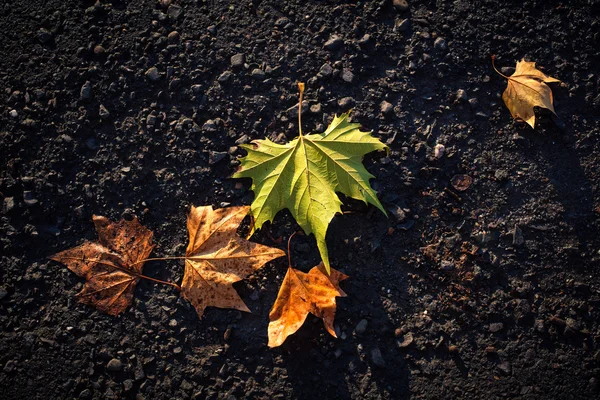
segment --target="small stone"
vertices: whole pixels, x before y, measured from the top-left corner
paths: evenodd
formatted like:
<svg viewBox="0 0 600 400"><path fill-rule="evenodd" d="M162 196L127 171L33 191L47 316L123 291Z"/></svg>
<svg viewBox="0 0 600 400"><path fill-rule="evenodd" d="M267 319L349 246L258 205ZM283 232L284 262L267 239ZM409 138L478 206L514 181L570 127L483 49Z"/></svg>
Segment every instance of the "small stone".
<svg viewBox="0 0 600 400"><path fill-rule="evenodd" d="M225 82L229 81L232 76L232 72L230 71L225 71L219 76L217 80L221 83L225 83Z"/></svg>
<svg viewBox="0 0 600 400"><path fill-rule="evenodd" d="M36 205L39 201L35 198L33 192L31 191L23 191L23 199L24 203L28 206L32 206Z"/></svg>
<svg viewBox="0 0 600 400"><path fill-rule="evenodd" d="M570 330L574 332L578 332L581 330L581 326L579 322L576 320L572 318L566 318L565 323L566 321L566 329Z"/></svg>
<svg viewBox="0 0 600 400"><path fill-rule="evenodd" d="M513 231L513 239L512 243L516 246L520 246L524 244L525 242L524 237L522 231L518 225L515 225Z"/></svg>
<svg viewBox="0 0 600 400"><path fill-rule="evenodd" d="M355 102L354 98L350 97L344 97L338 101L338 105L343 109L348 109L353 107L355 103Z"/></svg>
<svg viewBox="0 0 600 400"><path fill-rule="evenodd" d="M160 74L157 68L156 67L152 67L148 69L145 74L148 79L152 81L156 81L160 78Z"/></svg>
<svg viewBox="0 0 600 400"><path fill-rule="evenodd" d="M288 18L284 17L281 17L275 21L275 26L278 27L284 27L290 22Z"/></svg>
<svg viewBox="0 0 600 400"><path fill-rule="evenodd" d="M209 165L213 165L224 159L228 154L227 152L218 152L213 151L209 152Z"/></svg>
<svg viewBox="0 0 600 400"><path fill-rule="evenodd" d="M393 206L389 208L389 210L399 222L403 222L406 218L406 214L403 209L399 206Z"/></svg>
<svg viewBox="0 0 600 400"><path fill-rule="evenodd" d="M455 270L455 265L452 261L448 260L442 260L440 264L440 269L443 271L449 272Z"/></svg>
<svg viewBox="0 0 600 400"><path fill-rule="evenodd" d="M171 319L169 322L169 326L172 327L177 327L178 323L176 319Z"/></svg>
<svg viewBox="0 0 600 400"><path fill-rule="evenodd" d="M106 54L106 49L101 45L96 45L93 50L94 54L97 55L101 56L105 54Z"/></svg>
<svg viewBox="0 0 600 400"><path fill-rule="evenodd" d="M110 112L107 110L105 106L101 104L99 107L99 116L103 119L105 119L109 117L110 116Z"/></svg>
<svg viewBox="0 0 600 400"><path fill-rule="evenodd" d="M436 144L434 148L434 156L437 160L438 159L442 158L445 152L445 146L442 144Z"/></svg>
<svg viewBox="0 0 600 400"><path fill-rule="evenodd" d="M324 48L330 51L335 51L339 50L342 46L343 44L343 40L338 36L335 35L330 37L324 45Z"/></svg>
<svg viewBox="0 0 600 400"><path fill-rule="evenodd" d="M398 342L398 346L401 348L405 348L409 346L413 343L414 339L412 333L409 332L404 335L403 340Z"/></svg>
<svg viewBox="0 0 600 400"><path fill-rule="evenodd" d="M8 360L4 366L3 371L7 373L14 371L15 367L15 361L13 360Z"/></svg>
<svg viewBox="0 0 600 400"><path fill-rule="evenodd" d="M441 37L438 37L434 42L434 47L436 50L445 51L446 51L448 47L447 43L445 39Z"/></svg>
<svg viewBox="0 0 600 400"><path fill-rule="evenodd" d="M125 379L127 380L123 381L123 389L125 392L129 392L132 388L133 390L133 381L130 379Z"/></svg>
<svg viewBox="0 0 600 400"><path fill-rule="evenodd" d="M314 114L321 114L322 110L322 108L321 104L314 104L310 106L310 112Z"/></svg>
<svg viewBox="0 0 600 400"><path fill-rule="evenodd" d="M10 111L9 114L12 118L16 118L18 117L18 113L16 109L15 111L14 109Z"/></svg>
<svg viewBox="0 0 600 400"><path fill-rule="evenodd" d="M211 119L210 119L206 121L202 127L202 130L209 132L216 132L217 130L217 126L215 121Z"/></svg>
<svg viewBox="0 0 600 400"><path fill-rule="evenodd" d="M501 323L491 323L489 326L489 328L490 332L495 333L496 333L502 330L504 327L503 323L499 322Z"/></svg>
<svg viewBox="0 0 600 400"><path fill-rule="evenodd" d="M170 43L174 44L179 43L180 39L180 35L177 31L173 31L168 34L167 38L169 42Z"/></svg>
<svg viewBox="0 0 600 400"><path fill-rule="evenodd" d="M319 75L325 78L329 78L332 75L333 71L333 67L328 63L326 63L322 65L319 71Z"/></svg>
<svg viewBox="0 0 600 400"><path fill-rule="evenodd" d="M410 28L410 21L407 17L403 19L397 19L395 22L393 30L395 32L405 32L409 30Z"/></svg>
<svg viewBox="0 0 600 400"><path fill-rule="evenodd" d="M381 350L377 347L371 351L371 359L373 363L376 367L384 368L385 366L385 361L382 356Z"/></svg>
<svg viewBox="0 0 600 400"><path fill-rule="evenodd" d="M10 212L15 208L15 204L14 197L7 197L5 198L4 199L3 208L3 212L6 214Z"/></svg>
<svg viewBox="0 0 600 400"><path fill-rule="evenodd" d="M462 89L458 89L456 95L457 101L463 101L463 102L468 100L467 92L466 91Z"/></svg>
<svg viewBox="0 0 600 400"><path fill-rule="evenodd" d="M468 101L469 104L473 109L477 108L477 107L479 103L477 99L478 98L470 98Z"/></svg>
<svg viewBox="0 0 600 400"><path fill-rule="evenodd" d="M342 80L348 83L353 83L355 77L351 70L344 68L341 75Z"/></svg>
<svg viewBox="0 0 600 400"><path fill-rule="evenodd" d="M262 69L256 68L251 72L252 79L253 78L257 80L264 80L265 78L265 73Z"/></svg>
<svg viewBox="0 0 600 400"><path fill-rule="evenodd" d="M243 67L245 62L245 58L244 54L236 54L231 57L230 61L233 68L241 68Z"/></svg>
<svg viewBox="0 0 600 400"><path fill-rule="evenodd" d="M381 113L384 115L389 115L393 114L394 110L394 108L392 104L384 100L381 104L380 107Z"/></svg>
<svg viewBox="0 0 600 400"><path fill-rule="evenodd" d="M511 364L509 362L506 361L501 363L496 367L505 375L510 375L512 370Z"/></svg>
<svg viewBox="0 0 600 400"><path fill-rule="evenodd" d="M355 332L357 335L361 335L365 333L368 325L368 321L366 319L362 319L357 325L355 328Z"/></svg>
<svg viewBox="0 0 600 400"><path fill-rule="evenodd" d="M183 14L183 10L180 6L175 4L170 4L167 10L167 14L171 19L176 20Z"/></svg>
<svg viewBox="0 0 600 400"><path fill-rule="evenodd" d="M91 82L87 81L82 85L82 86L80 90L80 99L83 101L88 101L92 99L93 95L93 88Z"/></svg>
<svg viewBox="0 0 600 400"><path fill-rule="evenodd" d="M122 370L123 366L122 362L118 359L114 358L108 362L106 367L107 371L114 372L118 372Z"/></svg>
<svg viewBox="0 0 600 400"><path fill-rule="evenodd" d="M409 6L406 0L393 0L393 5L396 10L400 11L404 11L408 10Z"/></svg>
<svg viewBox="0 0 600 400"><path fill-rule="evenodd" d="M51 32L44 28L40 28L40 29L38 32L38 38L41 43L46 43L52 40L53 39L53 35Z"/></svg>

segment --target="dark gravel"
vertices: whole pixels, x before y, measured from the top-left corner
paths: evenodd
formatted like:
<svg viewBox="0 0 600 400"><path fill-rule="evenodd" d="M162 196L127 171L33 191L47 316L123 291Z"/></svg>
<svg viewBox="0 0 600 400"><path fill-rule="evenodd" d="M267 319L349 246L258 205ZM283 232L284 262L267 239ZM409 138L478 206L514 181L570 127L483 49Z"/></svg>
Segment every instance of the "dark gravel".
<svg viewBox="0 0 600 400"><path fill-rule="evenodd" d="M590 399L600 396L599 200L600 120L600 1L592 0L566 2L529 0L508 5L497 1L418 1L132 0L11 0L0 3L0 327L0 397L8 399L136 399L334 398L349 399L451 398ZM353 107L352 118L390 146L390 152L366 156L365 165L376 177L372 182L391 217L351 200L330 227L328 240L332 264L352 277L341 285L349 297L340 299L335 325L340 339L331 338L313 316L278 349L266 348L268 315L288 263L279 259L236 287L253 314L209 308L203 320L170 287L140 282L133 305L121 316L111 317L77 303L73 295L81 289L82 280L47 256L95 238L91 217L94 213L113 219L137 217L156 234L155 255L183 255L186 243L185 214L190 204L236 205L251 204L250 182L229 179L243 154L238 144L265 137L284 142L297 135L297 81L306 82L303 131L324 130L333 116ZM558 119L541 110L536 131L511 118L500 97L507 83L491 68L490 55L507 74L523 56L563 84L552 84ZM297 237L291 254L295 266L306 271L319 261L313 237ZM273 237L286 239L297 227L287 211L255 239L274 247ZM146 264L145 274L164 280L181 281L184 267L176 261ZM455 176L467 175L473 181L461 192L451 184Z"/></svg>

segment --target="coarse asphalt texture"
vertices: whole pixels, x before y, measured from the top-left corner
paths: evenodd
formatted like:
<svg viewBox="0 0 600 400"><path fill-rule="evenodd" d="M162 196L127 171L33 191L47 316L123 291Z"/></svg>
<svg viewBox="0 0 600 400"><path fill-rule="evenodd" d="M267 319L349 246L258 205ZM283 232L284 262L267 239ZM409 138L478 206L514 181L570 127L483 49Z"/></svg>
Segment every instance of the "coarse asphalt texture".
<svg viewBox="0 0 600 400"><path fill-rule="evenodd" d="M600 186L600 1L394 0L289 0L3 0L0 9L0 393L2 399L592 399L600 397ZM268 315L287 267L287 259L279 258L235 286L252 313L209 308L201 320L172 287L141 280L130 308L113 318L75 300L83 281L48 256L96 238L91 217L102 214L112 220L137 218L156 235L154 255L184 255L187 239L185 220L190 205L249 205L253 198L249 181L230 179L244 153L238 145L266 137L282 143L297 136L298 81L307 83L302 113L304 132L322 132L335 115L352 109L352 119L389 145L391 151L369 154L363 162L376 179L370 180L390 216L349 198L329 229L327 238L332 265L351 277L341 284L348 297L339 298L335 324L338 340L326 333L321 320L313 316L279 348L267 348ZM492 69L491 55L502 72L509 75L522 57L562 83L551 84L557 116L539 109L536 129L513 119L500 98L507 82ZM299 228L287 211L252 239L284 250L287 238ZM295 267L307 271L320 261L313 237L295 236L290 257ZM145 275L181 283L183 263L147 262Z"/></svg>

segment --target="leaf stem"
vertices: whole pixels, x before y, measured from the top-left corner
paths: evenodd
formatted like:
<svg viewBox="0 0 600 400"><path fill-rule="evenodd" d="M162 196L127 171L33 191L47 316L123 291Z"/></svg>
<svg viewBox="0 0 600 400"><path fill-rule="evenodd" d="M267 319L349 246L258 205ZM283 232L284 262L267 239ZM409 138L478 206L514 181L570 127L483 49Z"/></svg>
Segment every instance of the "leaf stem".
<svg viewBox="0 0 600 400"><path fill-rule="evenodd" d="M302 137L302 133L301 116L302 112L303 94L305 88L305 84L302 82L298 82L299 94L298 119L299 131L300 137Z"/></svg>
<svg viewBox="0 0 600 400"><path fill-rule="evenodd" d="M496 68L495 63L495 55L492 55L491 60L492 58L492 65L494 69L497 73L503 77L508 80L510 80L510 77L507 76L502 73Z"/></svg>
<svg viewBox="0 0 600 400"><path fill-rule="evenodd" d="M288 268L292 268L291 259L291 254L290 247L291 239L300 231L296 231L289 237L287 246L288 264Z"/></svg>
<svg viewBox="0 0 600 400"><path fill-rule="evenodd" d="M181 291L181 287L174 283L153 278L139 273L133 270L124 268L118 265L100 260L91 260L96 263L104 265L110 267L137 278L144 279L158 283L167 285L171 286L175 288L179 291ZM90 261L83 257L62 257L61 259L69 260L73 260L83 262ZM164 258L158 258L154 259L145 259L132 264L131 266L143 263L147 261L160 260ZM166 259L170 259L168 256Z"/></svg>

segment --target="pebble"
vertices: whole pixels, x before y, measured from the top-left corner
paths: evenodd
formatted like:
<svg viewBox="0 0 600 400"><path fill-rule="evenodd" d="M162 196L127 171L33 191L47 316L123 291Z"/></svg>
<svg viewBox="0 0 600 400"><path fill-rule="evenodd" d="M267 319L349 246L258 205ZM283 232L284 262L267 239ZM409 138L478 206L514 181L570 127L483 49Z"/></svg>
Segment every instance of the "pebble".
<svg viewBox="0 0 600 400"><path fill-rule="evenodd" d="M442 144L436 144L434 148L434 156L437 160L438 159L442 158L445 152L445 146Z"/></svg>
<svg viewBox="0 0 600 400"><path fill-rule="evenodd" d="M395 206L388 208L390 212L398 221L399 222L403 222L406 218L406 214L404 210L399 206L395 205Z"/></svg>
<svg viewBox="0 0 600 400"><path fill-rule="evenodd" d="M322 65L319 71L319 75L325 78L326 78L330 77L333 73L333 67L328 63L326 63Z"/></svg>
<svg viewBox="0 0 600 400"><path fill-rule="evenodd" d="M245 62L245 58L244 54L236 54L231 57L230 61L233 68L241 68L243 67Z"/></svg>
<svg viewBox="0 0 600 400"><path fill-rule="evenodd" d="M345 68L342 70L342 75L341 73L342 80L348 83L353 83L355 77L354 75L349 69Z"/></svg>
<svg viewBox="0 0 600 400"><path fill-rule="evenodd" d="M230 71L225 71L219 76L217 80L221 83L225 83L225 82L229 81L232 76L232 72Z"/></svg>
<svg viewBox="0 0 600 400"><path fill-rule="evenodd" d="M404 11L408 10L409 6L407 1L405 0L393 0L393 5L396 10L400 11Z"/></svg>
<svg viewBox="0 0 600 400"><path fill-rule="evenodd" d="M101 45L96 45L93 50L94 54L95 54L100 56L106 54L106 49Z"/></svg>
<svg viewBox="0 0 600 400"><path fill-rule="evenodd" d="M175 44L179 42L180 40L180 35L177 31L173 31L169 33L167 38L169 42L170 43Z"/></svg>
<svg viewBox="0 0 600 400"><path fill-rule="evenodd" d="M456 95L458 101L467 101L468 99L467 93L466 91L462 89L458 89Z"/></svg>
<svg viewBox="0 0 600 400"><path fill-rule="evenodd" d="M396 20L393 31L396 32L405 32L409 30L410 28L410 20L407 18L403 19L400 19Z"/></svg>
<svg viewBox="0 0 600 400"><path fill-rule="evenodd" d="M512 243L516 246L520 246L524 244L525 242L524 237L522 231L518 225L514 225L513 235L513 239Z"/></svg>
<svg viewBox="0 0 600 400"><path fill-rule="evenodd" d="M344 97L338 101L338 104L341 108L346 109L350 108L354 106L355 102L354 98L350 97Z"/></svg>
<svg viewBox="0 0 600 400"><path fill-rule="evenodd" d="M262 69L256 68L251 72L252 79L253 78L257 80L264 80L265 78L265 73Z"/></svg>
<svg viewBox="0 0 600 400"><path fill-rule="evenodd" d="M468 101L469 105L474 109L478 106L478 100L475 98L470 98Z"/></svg>
<svg viewBox="0 0 600 400"><path fill-rule="evenodd" d="M355 329L355 333L359 335L361 335L365 333L368 325L368 321L366 319L362 319L357 325Z"/></svg>
<svg viewBox="0 0 600 400"><path fill-rule="evenodd" d="M160 77L160 75L158 70L156 67L152 67L148 69L145 74L148 79L152 81L157 81Z"/></svg>
<svg viewBox="0 0 600 400"><path fill-rule="evenodd" d="M334 35L329 38L324 45L324 48L330 51L335 51L339 50L342 46L343 44L343 40L338 36Z"/></svg>
<svg viewBox="0 0 600 400"><path fill-rule="evenodd" d="M413 343L414 339L413 334L409 332L404 335L403 340L398 342L398 346L401 348L405 348L409 346Z"/></svg>
<svg viewBox="0 0 600 400"><path fill-rule="evenodd" d="M381 104L380 107L381 113L384 115L389 115L393 114L394 108L392 104L384 100Z"/></svg>
<svg viewBox="0 0 600 400"><path fill-rule="evenodd" d="M18 117L18 113L16 109L15 111L14 109L10 111L9 114L12 118L16 118Z"/></svg>
<svg viewBox="0 0 600 400"><path fill-rule="evenodd" d="M110 116L110 112L107 110L105 106L101 104L99 107L99 116L104 119L108 118Z"/></svg>
<svg viewBox="0 0 600 400"><path fill-rule="evenodd" d="M11 211L15 208L15 204L14 197L6 197L5 199L4 197L3 210L3 211L5 214L10 212Z"/></svg>
<svg viewBox="0 0 600 400"><path fill-rule="evenodd" d="M310 106L310 112L314 114L321 114L322 110L322 108L321 104L317 103Z"/></svg>
<svg viewBox="0 0 600 400"><path fill-rule="evenodd" d="M93 88L91 82L87 81L82 85L80 92L80 99L84 101L88 101L92 99L93 95Z"/></svg>
<svg viewBox="0 0 600 400"><path fill-rule="evenodd" d="M114 358L107 363L106 369L111 372L118 372L122 370L123 366L122 362L118 359Z"/></svg>
<svg viewBox="0 0 600 400"><path fill-rule="evenodd" d="M167 15L174 20L178 19L183 13L181 6L175 4L171 4L168 8L167 11Z"/></svg>
<svg viewBox="0 0 600 400"><path fill-rule="evenodd" d="M504 374L506 375L510 375L512 370L511 365L509 362L506 361L501 363L497 366L500 371Z"/></svg>
<svg viewBox="0 0 600 400"><path fill-rule="evenodd" d="M203 130L209 132L215 132L217 129L216 123L214 120L210 119L203 124L202 129Z"/></svg>
<svg viewBox="0 0 600 400"><path fill-rule="evenodd" d="M501 331L504 327L503 323L491 323L489 326L489 328L490 332L495 333Z"/></svg>
<svg viewBox="0 0 600 400"><path fill-rule="evenodd" d="M385 361L382 356L381 350L377 347L371 351L371 359L374 365L381 368L385 367Z"/></svg>
<svg viewBox="0 0 600 400"><path fill-rule="evenodd" d="M32 206L36 205L39 201L35 198L33 192L31 191L23 191L23 199L24 203L28 206Z"/></svg>
<svg viewBox="0 0 600 400"><path fill-rule="evenodd" d="M434 42L434 48L438 50L443 51L447 50L448 46L446 41L444 38L440 37L438 37Z"/></svg>
<svg viewBox="0 0 600 400"><path fill-rule="evenodd" d="M52 40L53 38L53 36L51 32L44 28L40 28L40 29L38 32L38 38L41 43L46 43Z"/></svg>

